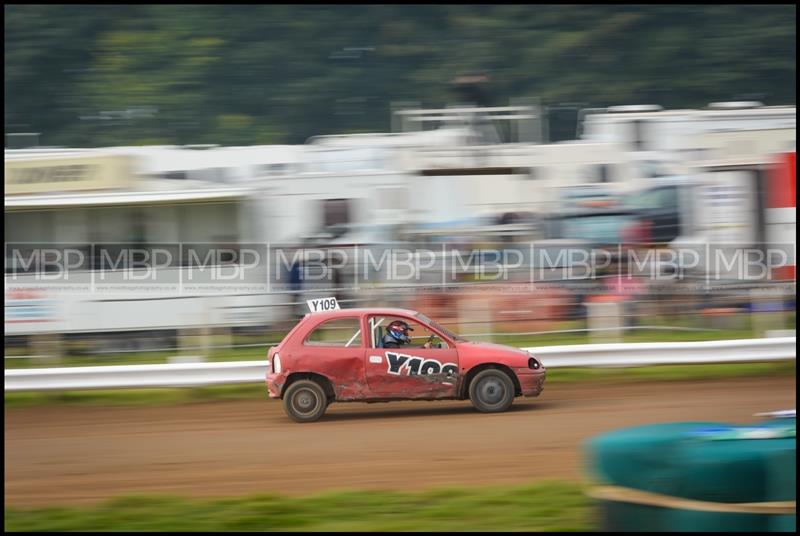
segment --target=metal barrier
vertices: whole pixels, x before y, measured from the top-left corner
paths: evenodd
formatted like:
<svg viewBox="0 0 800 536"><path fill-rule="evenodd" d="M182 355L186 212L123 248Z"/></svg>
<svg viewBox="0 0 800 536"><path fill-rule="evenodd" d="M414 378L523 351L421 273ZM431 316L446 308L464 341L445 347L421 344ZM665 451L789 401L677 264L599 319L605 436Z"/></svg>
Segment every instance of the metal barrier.
<svg viewBox="0 0 800 536"><path fill-rule="evenodd" d="M181 387L264 382L267 361L230 362L88 367L5 370L5 391L30 391L47 390ZM796 359L796 337L692 342L573 345L523 348L541 358L546 368L573 367L631 366L698 363L715 363Z"/></svg>
<svg viewBox="0 0 800 536"><path fill-rule="evenodd" d="M615 366L631 366L677 364L723 363L796 359L796 337L778 337L774 338L704 341L696 342L670 342L572 345L529 348L536 356L541 356L546 368L568 367Z"/></svg>

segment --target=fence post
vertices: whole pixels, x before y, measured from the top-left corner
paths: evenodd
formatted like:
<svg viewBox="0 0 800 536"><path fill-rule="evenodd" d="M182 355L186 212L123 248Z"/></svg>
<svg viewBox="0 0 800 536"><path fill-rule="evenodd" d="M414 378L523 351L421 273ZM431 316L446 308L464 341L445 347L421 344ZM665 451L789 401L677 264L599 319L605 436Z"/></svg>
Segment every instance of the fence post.
<svg viewBox="0 0 800 536"><path fill-rule="evenodd" d="M191 362L204 362L209 355L211 343L210 328L206 327L201 327L197 328L186 328L178 330L178 335L180 352L179 355L169 359L170 362L176 362L180 363Z"/></svg>
<svg viewBox="0 0 800 536"><path fill-rule="evenodd" d="M63 346L62 345L61 334L57 333L44 333L40 334L32 335L30 339L31 343L31 349L33 354L39 356L43 356L43 362L57 364L61 363Z"/></svg>
<svg viewBox="0 0 800 536"><path fill-rule="evenodd" d="M622 305L620 301L601 296L600 299L589 300L586 304L588 320L589 335L591 342L620 342L622 339L623 328Z"/></svg>
<svg viewBox="0 0 800 536"><path fill-rule="evenodd" d="M489 333L493 333L492 322L488 299L484 296L466 293L458 299L459 311L459 331L466 336L470 337L474 333L479 333L482 331ZM483 337L473 336L476 340ZM492 336L486 338L491 341Z"/></svg>

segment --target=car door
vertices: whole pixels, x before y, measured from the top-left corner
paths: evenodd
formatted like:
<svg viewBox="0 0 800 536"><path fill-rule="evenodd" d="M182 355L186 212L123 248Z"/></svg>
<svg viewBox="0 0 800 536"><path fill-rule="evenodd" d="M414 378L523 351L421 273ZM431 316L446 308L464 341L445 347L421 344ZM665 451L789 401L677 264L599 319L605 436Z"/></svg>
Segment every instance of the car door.
<svg viewBox="0 0 800 536"><path fill-rule="evenodd" d="M365 364L367 383L373 398L382 399L426 399L451 398L456 396L458 372L458 356L454 343L432 328L416 320L405 317L392 317L370 316L367 322L368 337ZM381 339L386 327L394 319L401 319L414 328L412 343L399 348L382 348ZM431 333L436 337L436 343L442 346L427 349L421 347Z"/></svg>
<svg viewBox="0 0 800 536"><path fill-rule="evenodd" d="M365 398L368 392L365 380L364 362L365 348L360 316L345 316L324 321L311 329L300 346L295 350L294 369L298 372L310 372L323 375L335 385L337 400L357 400Z"/></svg>

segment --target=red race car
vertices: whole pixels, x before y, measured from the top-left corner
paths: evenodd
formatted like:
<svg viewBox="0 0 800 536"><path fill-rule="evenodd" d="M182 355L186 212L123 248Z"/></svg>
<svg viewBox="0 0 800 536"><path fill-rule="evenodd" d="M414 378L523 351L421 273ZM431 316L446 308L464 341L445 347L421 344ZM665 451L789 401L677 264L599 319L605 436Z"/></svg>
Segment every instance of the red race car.
<svg viewBox="0 0 800 536"><path fill-rule="evenodd" d="M370 402L402 400L470 399L476 410L489 413L507 411L516 396L538 396L544 388L545 369L541 362L528 352L503 345L467 341L418 312L402 309L376 308L323 310L307 315L287 334L281 343L269 349L266 382L270 398L282 398L286 413L296 422L310 422L318 420L331 402L355 401Z"/></svg>

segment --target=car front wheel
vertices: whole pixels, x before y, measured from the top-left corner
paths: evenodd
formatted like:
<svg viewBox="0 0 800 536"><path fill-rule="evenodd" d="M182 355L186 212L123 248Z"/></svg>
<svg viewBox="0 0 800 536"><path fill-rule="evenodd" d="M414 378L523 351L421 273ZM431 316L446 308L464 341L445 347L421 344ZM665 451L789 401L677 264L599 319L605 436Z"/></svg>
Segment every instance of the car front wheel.
<svg viewBox="0 0 800 536"><path fill-rule="evenodd" d="M478 373L473 379L469 387L469 396L473 405L478 411L488 413L502 412L507 410L512 404L514 397L514 385L510 377L503 371L496 369L487 369Z"/></svg>
<svg viewBox="0 0 800 536"><path fill-rule="evenodd" d="M328 404L326 395L322 387L316 382L312 380L298 380L290 385L285 392L283 399L284 408L288 416L297 422L312 422L318 420L324 413Z"/></svg>

